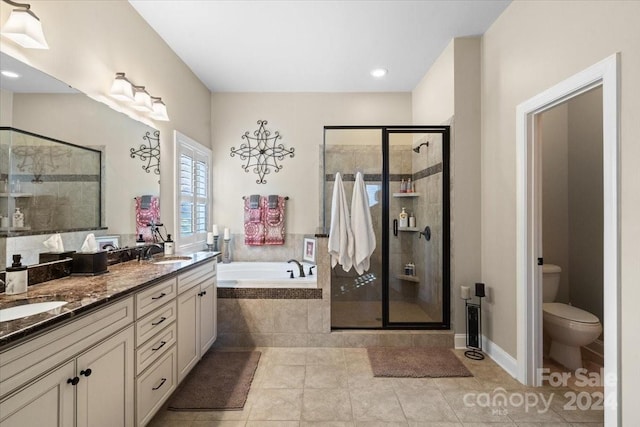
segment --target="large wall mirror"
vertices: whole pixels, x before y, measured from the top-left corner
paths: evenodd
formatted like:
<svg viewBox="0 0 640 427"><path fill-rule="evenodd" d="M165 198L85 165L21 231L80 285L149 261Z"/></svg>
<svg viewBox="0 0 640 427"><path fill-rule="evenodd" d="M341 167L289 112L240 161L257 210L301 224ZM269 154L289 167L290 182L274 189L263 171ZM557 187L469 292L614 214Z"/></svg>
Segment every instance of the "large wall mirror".
<svg viewBox="0 0 640 427"><path fill-rule="evenodd" d="M87 194L86 203L81 202L73 208L79 210L77 221L73 220L75 212L69 212L62 226L58 225L49 230L9 232L0 230L0 272L4 269L6 260L11 254L7 253L8 240L37 235L44 241L47 237L47 232L62 232L70 230L99 230L98 234L119 235L125 244L134 240L136 231L135 209L136 205L135 198L144 195L159 196L159 171L138 156L132 157L131 149L138 150L141 146L154 144L153 138L156 130L88 97L69 86L1 52L0 61L2 70L10 70L20 75L17 79L2 75L0 79L0 126L12 128L101 152L100 165L101 185L84 185L85 192L98 192L100 211L95 213L99 223L89 224L81 218L86 218L82 210L95 209L95 194ZM42 194L46 185L48 194L68 192L68 186L61 183L46 182L25 174L20 181L21 193ZM76 156L61 163L70 167L67 175L71 176L89 167L89 160ZM55 206L44 204L37 209L50 210ZM54 174L65 175L64 170L59 166ZM3 192L3 178L0 182L0 192Z"/></svg>

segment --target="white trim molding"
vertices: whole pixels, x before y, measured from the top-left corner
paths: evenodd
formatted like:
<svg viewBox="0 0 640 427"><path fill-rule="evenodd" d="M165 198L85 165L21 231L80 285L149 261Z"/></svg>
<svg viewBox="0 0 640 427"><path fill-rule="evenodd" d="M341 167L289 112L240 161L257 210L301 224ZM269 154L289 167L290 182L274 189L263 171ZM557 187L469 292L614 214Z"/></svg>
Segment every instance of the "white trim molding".
<svg viewBox="0 0 640 427"><path fill-rule="evenodd" d="M540 219L539 156L539 144L536 126L537 115L595 87L603 86L603 150L604 270L604 327L605 343L604 372L607 379L615 377L616 381L605 381L605 424L609 426L620 425L619 397L620 393L620 321L619 306L620 294L619 285L620 281L619 172L619 54L615 54L518 105L516 111L517 195L517 344L516 372L518 381L528 385L540 385L536 372L542 365L542 273L536 259L542 255L539 223Z"/></svg>

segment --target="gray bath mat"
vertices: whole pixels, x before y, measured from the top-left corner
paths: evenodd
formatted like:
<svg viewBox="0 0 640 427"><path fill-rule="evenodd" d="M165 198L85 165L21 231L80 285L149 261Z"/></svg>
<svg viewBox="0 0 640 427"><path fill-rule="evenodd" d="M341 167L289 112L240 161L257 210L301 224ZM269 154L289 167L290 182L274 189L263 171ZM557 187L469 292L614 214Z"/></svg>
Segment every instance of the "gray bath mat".
<svg viewBox="0 0 640 427"><path fill-rule="evenodd" d="M412 377L416 378L429 377L437 378L444 377L469 377L473 376L449 348L421 348L415 347L407 348L377 347L367 349L368 356L373 370L374 377Z"/></svg>
<svg viewBox="0 0 640 427"><path fill-rule="evenodd" d="M235 410L241 410L244 405L261 355L259 351L243 352L208 351L201 359L170 398L168 410L179 411Z"/></svg>

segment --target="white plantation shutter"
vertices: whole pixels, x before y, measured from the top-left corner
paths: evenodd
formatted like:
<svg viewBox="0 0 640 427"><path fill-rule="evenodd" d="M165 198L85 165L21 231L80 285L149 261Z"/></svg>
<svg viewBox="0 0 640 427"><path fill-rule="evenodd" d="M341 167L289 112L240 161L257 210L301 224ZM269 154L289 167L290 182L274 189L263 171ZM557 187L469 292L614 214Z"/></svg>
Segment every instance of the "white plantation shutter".
<svg viewBox="0 0 640 427"><path fill-rule="evenodd" d="M207 226L209 222L210 202L210 175L211 151L197 143L177 133L176 141L178 162L177 166L178 212L178 248L198 249L204 246L206 240Z"/></svg>

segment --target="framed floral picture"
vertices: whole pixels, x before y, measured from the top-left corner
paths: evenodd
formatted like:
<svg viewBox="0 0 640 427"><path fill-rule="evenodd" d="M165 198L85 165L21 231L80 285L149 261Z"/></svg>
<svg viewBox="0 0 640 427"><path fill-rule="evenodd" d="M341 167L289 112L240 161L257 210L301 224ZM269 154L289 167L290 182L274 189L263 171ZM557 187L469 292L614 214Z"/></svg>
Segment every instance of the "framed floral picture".
<svg viewBox="0 0 640 427"><path fill-rule="evenodd" d="M303 255L302 257L303 261L309 262L315 264L316 262L316 238L309 238L305 237L303 241Z"/></svg>

